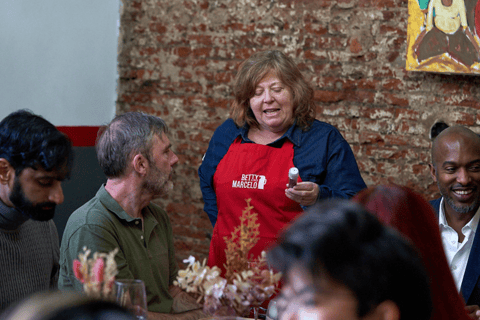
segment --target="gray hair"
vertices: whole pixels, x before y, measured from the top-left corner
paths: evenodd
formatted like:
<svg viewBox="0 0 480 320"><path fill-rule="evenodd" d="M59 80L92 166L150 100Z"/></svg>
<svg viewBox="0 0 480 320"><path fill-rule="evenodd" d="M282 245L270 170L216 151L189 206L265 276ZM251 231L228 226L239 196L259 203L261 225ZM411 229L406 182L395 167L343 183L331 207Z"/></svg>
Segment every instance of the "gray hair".
<svg viewBox="0 0 480 320"><path fill-rule="evenodd" d="M168 129L164 121L158 117L139 112L129 112L117 116L107 125L99 130L99 134L96 145L97 159L103 171L108 178L112 178L121 177L125 172L129 159L136 154L141 154L146 157L148 161L151 161L150 152L153 142L153 137L156 135L160 136L162 132L166 133Z"/></svg>

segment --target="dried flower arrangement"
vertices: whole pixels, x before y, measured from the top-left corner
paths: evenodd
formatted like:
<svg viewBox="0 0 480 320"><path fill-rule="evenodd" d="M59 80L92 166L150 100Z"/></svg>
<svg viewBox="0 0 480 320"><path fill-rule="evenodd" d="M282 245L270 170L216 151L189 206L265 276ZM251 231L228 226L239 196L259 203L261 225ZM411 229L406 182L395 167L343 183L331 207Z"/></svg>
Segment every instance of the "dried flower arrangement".
<svg viewBox="0 0 480 320"><path fill-rule="evenodd" d="M252 212L253 207L250 203L251 199L246 199L247 205L242 212L240 223L232 233L230 238L224 237L227 245L226 253L225 278L220 276L222 270L215 266L211 268L207 266L205 259L201 265L192 255L183 262L188 264L187 268L179 271L175 284L190 293L198 297L197 302L201 303L203 301L205 313L219 315L235 315L246 316L252 307L258 306L264 301L274 294L277 289L281 275L268 268L265 251L255 259L248 256L250 249L254 247L258 240L259 234L259 226L256 213Z"/></svg>
<svg viewBox="0 0 480 320"><path fill-rule="evenodd" d="M97 298L108 300L112 299L113 286L117 272L117 266L114 258L119 249L117 248L108 253L101 253L95 252L92 259L88 257L92 251L84 247L84 253L79 253L78 258L73 261L73 269L75 277L82 283L85 294Z"/></svg>
<svg viewBox="0 0 480 320"><path fill-rule="evenodd" d="M258 241L259 237L259 225L257 222L257 213L252 212L254 207L250 204L251 199L246 199L247 205L243 211L240 220L240 225L235 228L230 237L224 237L227 247L225 251L226 257L226 264L225 266L226 272L225 276L228 282L234 279L235 274L249 268L249 260L248 254Z"/></svg>

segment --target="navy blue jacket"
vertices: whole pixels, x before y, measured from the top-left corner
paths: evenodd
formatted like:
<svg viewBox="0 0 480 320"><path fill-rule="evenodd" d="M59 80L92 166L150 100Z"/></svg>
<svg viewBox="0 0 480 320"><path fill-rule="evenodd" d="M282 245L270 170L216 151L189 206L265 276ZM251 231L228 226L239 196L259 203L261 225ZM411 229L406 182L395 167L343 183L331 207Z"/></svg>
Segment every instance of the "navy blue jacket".
<svg viewBox="0 0 480 320"><path fill-rule="evenodd" d="M350 198L366 186L361 176L354 156L350 146L335 127L327 123L315 120L307 132L293 124L282 137L268 146L275 147L281 147L286 138L294 144L294 154L293 163L298 168L302 181L311 181L319 185L319 198ZM253 143L248 137L248 127L238 128L231 118L217 128L210 142L202 163L198 171L200 180L200 184L204 202L204 210L208 215L214 227L218 213L216 196L213 186L213 178L217 166L227 152L230 146L239 135L242 139L242 143Z"/></svg>
<svg viewBox="0 0 480 320"><path fill-rule="evenodd" d="M467 264L464 276L461 287L461 293L467 305L480 305L480 237L480 227L477 227L473 243ZM430 202L434 209L438 218L441 198L430 201Z"/></svg>

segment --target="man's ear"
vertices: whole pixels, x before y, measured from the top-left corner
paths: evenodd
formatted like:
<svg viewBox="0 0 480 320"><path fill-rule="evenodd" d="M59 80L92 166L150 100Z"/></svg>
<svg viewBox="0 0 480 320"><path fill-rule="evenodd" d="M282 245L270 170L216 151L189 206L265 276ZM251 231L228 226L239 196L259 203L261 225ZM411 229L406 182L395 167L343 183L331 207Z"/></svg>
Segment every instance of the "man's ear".
<svg viewBox="0 0 480 320"><path fill-rule="evenodd" d="M436 171L436 170L435 166L431 163L429 163L429 167L431 176L434 182L437 182Z"/></svg>
<svg viewBox="0 0 480 320"><path fill-rule="evenodd" d="M378 320L399 320L400 318L400 311L398 307L394 302L390 300L386 300L379 304L365 319Z"/></svg>
<svg viewBox="0 0 480 320"><path fill-rule="evenodd" d="M9 161L4 158L0 158L0 184L8 184L9 180L11 179L15 172L13 167L10 165Z"/></svg>
<svg viewBox="0 0 480 320"><path fill-rule="evenodd" d="M149 164L147 159L141 154L137 154L133 157L132 161L132 165L134 170L135 171L141 175L145 175Z"/></svg>

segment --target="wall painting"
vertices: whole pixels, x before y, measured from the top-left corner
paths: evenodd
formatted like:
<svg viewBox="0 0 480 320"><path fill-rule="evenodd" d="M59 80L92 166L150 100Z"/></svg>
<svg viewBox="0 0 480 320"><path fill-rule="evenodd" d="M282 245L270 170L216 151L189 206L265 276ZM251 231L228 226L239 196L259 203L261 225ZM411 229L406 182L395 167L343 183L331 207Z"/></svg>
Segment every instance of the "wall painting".
<svg viewBox="0 0 480 320"><path fill-rule="evenodd" d="M408 7L407 57L406 69L410 71L418 71L471 74L480 74L480 0L408 0Z"/></svg>

